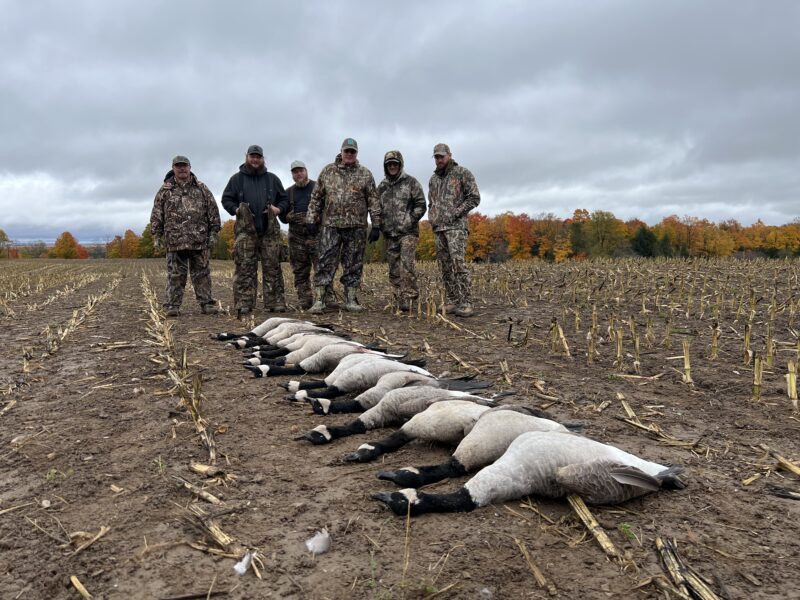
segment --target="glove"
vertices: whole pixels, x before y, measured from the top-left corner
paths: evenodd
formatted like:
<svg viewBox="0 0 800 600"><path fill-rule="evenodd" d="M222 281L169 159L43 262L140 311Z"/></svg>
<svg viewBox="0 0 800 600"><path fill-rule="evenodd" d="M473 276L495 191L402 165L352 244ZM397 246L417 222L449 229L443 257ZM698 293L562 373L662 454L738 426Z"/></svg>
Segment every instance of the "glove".
<svg viewBox="0 0 800 600"><path fill-rule="evenodd" d="M372 243L377 242L380 236L381 232L379 227L377 226L373 226L369 234L369 242Z"/></svg>
<svg viewBox="0 0 800 600"><path fill-rule="evenodd" d="M218 238L218 234L214 233L211 233L209 237L208 242L208 246L210 249L214 249L217 244Z"/></svg>
<svg viewBox="0 0 800 600"><path fill-rule="evenodd" d="M318 231L319 231L319 227L317 224L313 223L307 223L306 225L306 229L309 235L313 236L317 235Z"/></svg>

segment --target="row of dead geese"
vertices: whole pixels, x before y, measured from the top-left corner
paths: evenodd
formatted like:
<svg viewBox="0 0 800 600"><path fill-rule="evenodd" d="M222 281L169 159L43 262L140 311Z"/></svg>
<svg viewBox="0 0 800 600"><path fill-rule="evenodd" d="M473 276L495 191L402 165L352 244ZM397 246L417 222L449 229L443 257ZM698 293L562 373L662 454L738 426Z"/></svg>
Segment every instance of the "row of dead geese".
<svg viewBox="0 0 800 600"><path fill-rule="evenodd" d="M654 463L578 434L581 425L558 423L540 410L517 404L497 405L495 399L478 395L491 385L468 378L438 378L424 369L424 360L411 360L370 344L361 344L333 331L333 327L295 319L272 317L245 334L220 333L214 337L248 353L243 365L257 377L329 373L323 380L307 379L280 384L289 392L287 400L308 402L317 415L361 412L360 416L345 426L319 425L299 438L317 445L380 428L396 426L400 429L380 440L363 444L354 452L344 456L346 462L367 462L417 440L457 446L447 463L379 472L377 477L404 487L400 491L376 493L371 497L385 503L398 515L462 511L531 495L554 498L577 493L589 504L615 504L664 488L684 488L679 476L684 467ZM454 493L438 494L424 493L417 488L451 477L478 472Z"/></svg>

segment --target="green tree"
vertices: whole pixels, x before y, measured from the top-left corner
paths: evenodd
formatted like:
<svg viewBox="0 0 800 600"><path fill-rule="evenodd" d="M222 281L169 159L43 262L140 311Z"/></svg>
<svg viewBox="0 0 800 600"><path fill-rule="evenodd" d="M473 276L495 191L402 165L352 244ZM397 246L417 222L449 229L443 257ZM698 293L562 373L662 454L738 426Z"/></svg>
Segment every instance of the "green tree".
<svg viewBox="0 0 800 600"><path fill-rule="evenodd" d="M8 236L4 230L0 228L0 257L1 259L5 253L5 257L10 257L10 240Z"/></svg>
<svg viewBox="0 0 800 600"><path fill-rule="evenodd" d="M153 258L154 254L154 241L150 223L145 228L139 240L138 256L142 258Z"/></svg>
<svg viewBox="0 0 800 600"><path fill-rule="evenodd" d="M637 230L631 242L631 246L634 252L639 255L645 257L652 257L657 255L658 251L658 240L656 236L648 226L642 225Z"/></svg>
<svg viewBox="0 0 800 600"><path fill-rule="evenodd" d="M595 211L592 214L588 223L588 239L592 256L612 256L617 249L625 243L625 227L624 223L616 218L612 213L605 211Z"/></svg>
<svg viewBox="0 0 800 600"><path fill-rule="evenodd" d="M122 258L122 251L123 241L121 236L117 235L112 241L106 244L106 258L113 259Z"/></svg>

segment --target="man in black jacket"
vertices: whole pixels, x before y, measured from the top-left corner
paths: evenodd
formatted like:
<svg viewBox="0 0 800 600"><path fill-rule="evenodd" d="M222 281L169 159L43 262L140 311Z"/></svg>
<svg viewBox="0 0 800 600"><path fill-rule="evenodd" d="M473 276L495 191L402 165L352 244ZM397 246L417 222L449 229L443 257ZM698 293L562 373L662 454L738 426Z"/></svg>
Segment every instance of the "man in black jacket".
<svg viewBox="0 0 800 600"><path fill-rule="evenodd" d="M245 162L230 179L222 195L222 205L229 214L236 215L234 251L235 272L233 282L234 304L238 315L249 314L255 306L258 280L258 262L262 265L263 300L265 308L275 312L285 312L284 284L280 263L281 235L277 217L288 213L288 198L280 179L266 169L262 147L252 144L248 149Z"/></svg>

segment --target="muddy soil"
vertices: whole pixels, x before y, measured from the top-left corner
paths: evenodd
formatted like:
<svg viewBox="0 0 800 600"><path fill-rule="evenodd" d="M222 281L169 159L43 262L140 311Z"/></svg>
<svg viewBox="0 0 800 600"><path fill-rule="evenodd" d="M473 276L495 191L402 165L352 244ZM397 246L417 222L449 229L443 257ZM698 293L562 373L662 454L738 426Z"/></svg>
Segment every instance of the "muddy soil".
<svg viewBox="0 0 800 600"><path fill-rule="evenodd" d="M584 303L577 331L562 294L542 292L564 283L558 266L539 273L537 283L515 295L497 292L497 277L516 283L521 276L484 267L476 271L476 315L470 319L430 320L424 314L403 315L391 311L384 266L369 267L362 300L368 310L359 316L332 310L320 319L364 342L378 341L392 349L426 358L431 373L473 374L517 395L503 400L544 407L558 419L584 422L585 434L657 462L685 464L685 490L659 492L615 507L592 507L593 513L625 559L610 561L565 501L519 500L462 514L430 514L406 522L369 497L393 486L375 478L377 470L443 462L453 449L415 442L368 465L343 463L340 458L367 440L385 437L387 429L317 447L296 438L320 423L344 424L356 415L315 416L306 405L284 401L283 377L255 379L240 366L241 353L209 338L212 333L247 329L230 314L201 315L189 286L180 318L172 322L176 352L186 351L187 370L202 377L201 413L214 431L219 465L229 480L206 480L187 469L190 462L208 463L208 453L173 388L147 330L150 321L142 274L161 295L165 277L162 261L107 261L81 264L55 263L62 274L91 264L98 278L34 311L25 306L51 298L58 284L10 302L15 315L0 320L0 598L80 598L69 577L76 577L95 598L169 598L226 591L220 598L544 598L520 549L521 544L561 598L661 598L665 595L647 579L664 574L653 540L658 536L675 540L682 558L724 598L798 598L799 502L770 494L770 486L798 489L798 477L782 469L758 446L763 443L789 459L800 459L799 422L785 393L785 352L765 374L761 400L752 401L752 367L743 366L739 326L729 313L715 360L708 360L709 315L682 316L669 326L695 333L690 385L682 381L681 336L666 343L664 322L656 323L654 344L645 344L642 321L641 369L634 372L631 342L625 341L624 366L615 365L615 345L606 333L608 306L625 329L627 316L638 312L645 291L601 305L599 353L590 365L585 354L592 307ZM197 502L240 547L258 550L263 558L261 577L234 574L234 560L213 552L217 547L186 521L187 507ZM231 264L218 263L214 270L216 296L230 309ZM331 533L331 551L313 558L303 542L324 526ZM201 486L223 501L219 506L199 501L174 476ZM550 336L553 316L562 326L570 356ZM437 285L433 265L421 268L424 296ZM778 312L775 336L789 341L787 311ZM73 329L52 349L42 331L69 328ZM436 483L425 491L452 491L467 479ZM100 298L78 324L73 319L93 297ZM643 426L627 421L623 397ZM43 268L43 260L26 264L29 271ZM109 532L82 549L103 527ZM0 278L9 275L7 261L2 261ZM270 316L259 309L253 323Z"/></svg>

